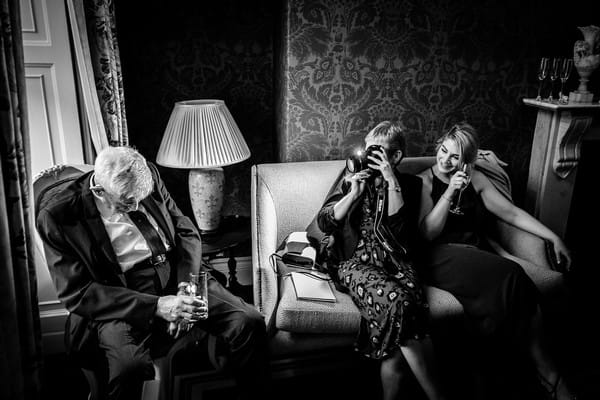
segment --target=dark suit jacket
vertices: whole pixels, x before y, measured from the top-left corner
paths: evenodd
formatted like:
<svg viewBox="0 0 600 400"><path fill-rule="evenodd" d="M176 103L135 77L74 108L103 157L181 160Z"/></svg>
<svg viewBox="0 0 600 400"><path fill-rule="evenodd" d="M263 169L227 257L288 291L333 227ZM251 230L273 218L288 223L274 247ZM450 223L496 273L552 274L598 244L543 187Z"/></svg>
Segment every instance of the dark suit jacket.
<svg viewBox="0 0 600 400"><path fill-rule="evenodd" d="M153 323L158 297L129 289L117 260L89 187L92 172L88 172L69 184L43 204L38 212L36 223L38 231L42 239L49 269L60 299L71 313L67 325L65 336L68 352L84 352L95 334L89 332L95 321L124 320L136 328L144 330L149 329ZM153 192L141 202L157 222L173 246L169 256L171 268L170 278L164 293L175 294L177 282L185 279L188 272L202 268L202 255L200 235L190 219L182 214L168 193L155 166L149 163L154 182Z"/></svg>

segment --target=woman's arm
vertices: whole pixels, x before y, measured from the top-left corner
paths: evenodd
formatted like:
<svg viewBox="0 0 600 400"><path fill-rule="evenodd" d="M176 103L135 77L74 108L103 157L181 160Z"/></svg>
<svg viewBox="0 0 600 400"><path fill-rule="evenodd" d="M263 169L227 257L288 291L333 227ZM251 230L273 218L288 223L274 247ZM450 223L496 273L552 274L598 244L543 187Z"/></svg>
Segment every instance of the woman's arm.
<svg viewBox="0 0 600 400"><path fill-rule="evenodd" d="M460 188L464 181L463 172L456 173L451 179L447 189L435 205L431 199L432 187L432 178L431 173L427 170L419 175L423 181L421 196L421 205L419 221L419 229L423 237L430 241L436 238L442 231L446 222L449 208L453 197L456 191Z"/></svg>
<svg viewBox="0 0 600 400"><path fill-rule="evenodd" d="M477 172L473 177L473 183L475 188L478 192L487 210L499 218L508 223L523 230L548 240L552 243L557 263L562 263L564 258L565 264L565 268L569 268L571 263L571 259L569 251L560 237L532 216L506 199L493 185L490 181L484 174Z"/></svg>
<svg viewBox="0 0 600 400"><path fill-rule="evenodd" d="M378 157L372 155L368 156L369 162L369 167L380 172L382 177L387 182L387 196L388 200L387 205L387 215L392 216L398 213L398 212L404 205L404 199L395 170L390 163L390 161L386 152L379 149L373 151L373 154Z"/></svg>
<svg viewBox="0 0 600 400"><path fill-rule="evenodd" d="M364 171L348 176L342 173L338 178L330 190L322 207L319 211L317 217L318 228L325 234L330 234L339 229L344 225L339 223L345 218L354 202L360 197L364 190L366 185L365 180L368 176L368 172Z"/></svg>
<svg viewBox="0 0 600 400"><path fill-rule="evenodd" d="M333 214L336 221L340 221L345 218L351 206L361 195L363 193L366 186L366 181L369 177L370 173L366 171L361 171L352 175L347 179L351 184L349 192L333 205Z"/></svg>

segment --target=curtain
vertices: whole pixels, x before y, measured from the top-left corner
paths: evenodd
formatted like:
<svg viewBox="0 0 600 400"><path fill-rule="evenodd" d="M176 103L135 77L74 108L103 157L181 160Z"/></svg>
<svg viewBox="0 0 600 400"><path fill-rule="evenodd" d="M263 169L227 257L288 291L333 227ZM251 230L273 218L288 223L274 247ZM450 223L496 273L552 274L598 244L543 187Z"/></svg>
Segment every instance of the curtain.
<svg viewBox="0 0 600 400"><path fill-rule="evenodd" d="M95 79L87 32L83 0L67 0L67 11L69 17L77 77L76 84L78 95L81 100L78 105L82 124L82 136L84 151L84 161L93 165L96 154L109 145L109 138L105 127L103 114L99 99L99 94L95 87Z"/></svg>
<svg viewBox="0 0 600 400"><path fill-rule="evenodd" d="M29 151L24 65L19 6L19 0L0 0L0 399L40 399L42 358L41 337L33 248L32 185L30 178Z"/></svg>
<svg viewBox="0 0 600 400"><path fill-rule="evenodd" d="M75 3L83 1L90 54L98 97L108 141L111 146L128 145L128 138L125 103L118 43L113 0L74 0Z"/></svg>

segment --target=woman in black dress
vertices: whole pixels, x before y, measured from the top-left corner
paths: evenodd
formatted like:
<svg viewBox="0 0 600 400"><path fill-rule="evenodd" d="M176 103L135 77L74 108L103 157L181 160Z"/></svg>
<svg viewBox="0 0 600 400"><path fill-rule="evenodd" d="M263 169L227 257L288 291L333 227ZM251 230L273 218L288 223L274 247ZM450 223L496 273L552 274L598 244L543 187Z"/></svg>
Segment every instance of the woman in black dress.
<svg viewBox="0 0 600 400"><path fill-rule="evenodd" d="M341 176L331 189L318 216L319 228L331 238L328 259L331 274L336 283L348 292L359 309L362 317L356 348L368 357L381 360L381 375L384 399L398 399L400 383L406 361L429 399L443 399L433 368L432 344L428 334L429 309L425 297L411 261L411 243L417 234L417 221L421 181L418 177L395 173L395 167L401 160L405 151L405 141L401 127L386 120L377 126L364 138L368 156L368 168Z"/></svg>
<svg viewBox="0 0 600 400"><path fill-rule="evenodd" d="M541 336L541 322L538 290L519 264L488 251L482 235L482 226L485 212L490 213L512 225L548 240L552 243L556 260L568 269L570 265L569 252L561 239L541 223L506 199L480 170L471 170L468 175L462 167L472 165L476 160L479 143L475 129L466 122L454 126L438 140L435 166L419 174L423 181L419 230L431 245L421 255L425 276L429 283L453 294L464 307L470 328L483 335L501 335L516 345L526 343L539 374L540 381L553 399L570 399L572 395L545 349ZM459 194L460 201L456 210Z"/></svg>

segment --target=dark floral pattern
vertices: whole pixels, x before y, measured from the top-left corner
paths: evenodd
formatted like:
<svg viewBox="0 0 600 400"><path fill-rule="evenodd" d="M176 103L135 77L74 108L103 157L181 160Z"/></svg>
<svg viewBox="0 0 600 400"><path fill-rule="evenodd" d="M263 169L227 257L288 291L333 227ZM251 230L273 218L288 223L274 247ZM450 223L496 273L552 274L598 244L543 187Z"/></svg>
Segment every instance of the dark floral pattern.
<svg viewBox="0 0 600 400"><path fill-rule="evenodd" d="M420 339L428 335L429 310L415 270L407 260L402 266L394 263L387 253L378 242L373 230L375 201L365 194L362 206L362 219L360 227L360 238L354 253L350 259L342 263L337 270L340 283L349 290L351 296L361 313L361 327L356 348L367 356L378 359L388 356L408 339Z"/></svg>
<svg viewBox="0 0 600 400"><path fill-rule="evenodd" d="M129 144L125 104L123 83L114 9L113 0L84 0L88 37L97 92L102 115L110 146L121 146Z"/></svg>
<svg viewBox="0 0 600 400"><path fill-rule="evenodd" d="M447 0L418 1L414 0L389 1L383 0L290 0L285 12L284 62L282 66L282 117L278 157L283 161L340 159L361 144L367 130L383 119L399 119L407 131L410 156L433 154L436 138L453 123L466 118L480 130L482 147L493 149L507 162L516 187L524 186L531 145L535 111L524 108L521 99L536 94L535 66L541 51L536 38L544 37L544 30L534 24L544 20L533 9L516 2L454 2Z"/></svg>

